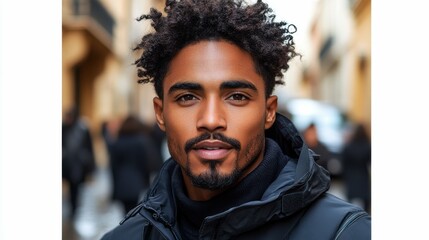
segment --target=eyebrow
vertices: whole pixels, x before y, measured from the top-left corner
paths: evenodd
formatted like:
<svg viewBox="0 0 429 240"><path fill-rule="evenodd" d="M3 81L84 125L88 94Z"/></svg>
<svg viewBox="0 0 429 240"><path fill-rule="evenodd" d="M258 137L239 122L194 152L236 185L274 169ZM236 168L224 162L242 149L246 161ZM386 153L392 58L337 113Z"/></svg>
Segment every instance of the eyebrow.
<svg viewBox="0 0 429 240"><path fill-rule="evenodd" d="M230 81L226 81L221 84L220 88L221 90L230 89L235 89L244 88L251 89L257 92L257 89L255 85L247 81L241 80L234 80Z"/></svg>
<svg viewBox="0 0 429 240"><path fill-rule="evenodd" d="M187 82L180 82L175 84L169 88L168 94L170 94L176 91L181 90L202 90L202 86L201 85L197 83Z"/></svg>
<svg viewBox="0 0 429 240"><path fill-rule="evenodd" d="M221 83L220 90L231 89L241 89L239 88L246 89L251 89L257 92L257 89L255 85L247 81L241 80L233 80L229 81L226 81ZM198 90L202 90L203 88L200 83L188 82L180 82L171 86L168 91L168 94L172 94L176 91L183 90L192 90L196 91Z"/></svg>

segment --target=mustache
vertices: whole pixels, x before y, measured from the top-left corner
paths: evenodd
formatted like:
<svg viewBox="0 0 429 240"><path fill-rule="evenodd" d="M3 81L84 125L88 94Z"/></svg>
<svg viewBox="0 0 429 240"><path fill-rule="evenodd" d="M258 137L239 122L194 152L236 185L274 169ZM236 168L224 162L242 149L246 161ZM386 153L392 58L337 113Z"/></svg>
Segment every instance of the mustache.
<svg viewBox="0 0 429 240"><path fill-rule="evenodd" d="M193 138L189 140L185 143L185 152L187 153L192 149L194 145L202 141L210 139L220 140L221 141L227 143L233 147L234 149L239 150L241 149L241 145L239 141L233 138L226 137L226 136L220 133L205 133L197 137Z"/></svg>

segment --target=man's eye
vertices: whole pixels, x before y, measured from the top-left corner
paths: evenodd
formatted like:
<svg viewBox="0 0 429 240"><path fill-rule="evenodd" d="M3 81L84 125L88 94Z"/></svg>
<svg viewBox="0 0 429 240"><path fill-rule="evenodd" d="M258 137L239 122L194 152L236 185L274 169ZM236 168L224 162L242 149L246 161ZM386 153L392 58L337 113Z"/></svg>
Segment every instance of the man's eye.
<svg viewBox="0 0 429 240"><path fill-rule="evenodd" d="M194 100L198 99L196 97L190 94L186 94L186 95L181 96L176 100L180 102L185 102Z"/></svg>
<svg viewBox="0 0 429 240"><path fill-rule="evenodd" d="M227 99L237 101L242 101L250 99L246 96L242 94L233 94Z"/></svg>

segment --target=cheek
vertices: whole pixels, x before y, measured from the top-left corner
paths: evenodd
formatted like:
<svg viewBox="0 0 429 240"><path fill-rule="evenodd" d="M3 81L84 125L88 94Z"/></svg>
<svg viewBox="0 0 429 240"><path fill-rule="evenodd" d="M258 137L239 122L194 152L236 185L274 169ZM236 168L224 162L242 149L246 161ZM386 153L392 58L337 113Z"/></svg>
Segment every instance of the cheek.
<svg viewBox="0 0 429 240"><path fill-rule="evenodd" d="M265 133L265 112L259 111L250 111L247 113L241 113L240 116L234 116L234 127L230 125L233 132L231 137L237 138L242 145L241 157L248 158L260 150L264 143Z"/></svg>
<svg viewBox="0 0 429 240"><path fill-rule="evenodd" d="M228 120L228 125L230 129L240 136L244 135L244 139L250 139L245 136L255 135L265 130L265 111L261 111L256 108L250 108L237 111L230 111L230 116ZM263 109L260 106L259 109Z"/></svg>
<svg viewBox="0 0 429 240"><path fill-rule="evenodd" d="M256 134L256 135L249 137L249 141L247 144L245 149L243 149L243 153L248 162L259 156L260 153L264 145L264 143L265 139L263 134L261 133Z"/></svg>

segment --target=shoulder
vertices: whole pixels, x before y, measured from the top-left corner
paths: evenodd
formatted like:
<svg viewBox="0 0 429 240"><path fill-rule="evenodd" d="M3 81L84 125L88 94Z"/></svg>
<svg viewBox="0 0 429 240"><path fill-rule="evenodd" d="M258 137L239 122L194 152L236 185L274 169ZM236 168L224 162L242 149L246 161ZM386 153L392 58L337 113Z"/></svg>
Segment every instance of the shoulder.
<svg viewBox="0 0 429 240"><path fill-rule="evenodd" d="M312 204L301 219L296 229L295 234L301 239L370 239L371 225L371 221L370 217L363 209L328 193L326 193Z"/></svg>
<svg viewBox="0 0 429 240"><path fill-rule="evenodd" d="M331 217L335 217L340 216L349 212L358 211L356 210L361 210L361 208L335 196L329 193L324 193L320 198L316 199L308 211L312 211L316 214L323 213Z"/></svg>
<svg viewBox="0 0 429 240"><path fill-rule="evenodd" d="M142 239L144 235L144 229L149 225L149 221L140 214L139 213L140 209L139 206L129 212L125 217L120 223L120 224L110 231L105 234L101 239L104 240L118 240L127 239L131 240L136 239Z"/></svg>
<svg viewBox="0 0 429 240"><path fill-rule="evenodd" d="M371 217L367 213L363 211L358 211L349 213L343 220L341 224L336 233L335 239L342 240L352 239L367 240L371 239Z"/></svg>
<svg viewBox="0 0 429 240"><path fill-rule="evenodd" d="M123 223L117 226L113 229L106 233L101 239L104 240L118 240L127 239L131 240L136 239L142 239L144 235L144 229L149 225L149 221L141 216L142 215L137 215L128 219Z"/></svg>

